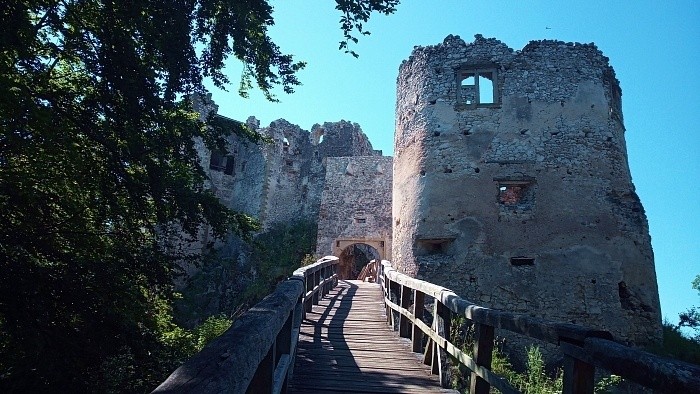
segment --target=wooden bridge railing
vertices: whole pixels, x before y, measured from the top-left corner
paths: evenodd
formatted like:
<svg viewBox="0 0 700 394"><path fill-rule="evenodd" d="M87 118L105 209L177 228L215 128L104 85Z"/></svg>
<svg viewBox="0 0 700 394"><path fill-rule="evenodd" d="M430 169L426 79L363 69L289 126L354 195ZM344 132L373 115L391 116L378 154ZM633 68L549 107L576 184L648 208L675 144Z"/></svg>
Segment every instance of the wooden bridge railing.
<svg viewBox="0 0 700 394"><path fill-rule="evenodd" d="M449 387L449 360L448 354L471 371L470 394L487 394L491 385L503 393L520 393L504 378L491 372L491 361L494 342L494 329L498 328L557 345L564 358L564 393L593 394L595 367L599 367L642 385L661 392L678 393L700 393L700 367L661 357L617 343L609 332L589 329L578 325L547 322L524 315L494 310L482 307L465 300L446 288L399 273L386 260L379 263L375 259L372 263L378 270L377 279L384 293L388 324L398 330L400 336L411 339L413 351L424 354L424 363L432 366L432 373L439 374L442 387ZM463 316L475 325L475 341L472 358L450 341L450 322L453 315ZM432 325L428 326L423 320L426 297L433 297ZM398 327L394 327L395 323L392 311L399 312ZM427 344L423 349L423 336L427 336Z"/></svg>
<svg viewBox="0 0 700 394"><path fill-rule="evenodd" d="M365 265L362 269L358 275L357 280L363 281L374 282L376 281L377 271L377 265L374 261Z"/></svg>
<svg viewBox="0 0 700 394"><path fill-rule="evenodd" d="M312 307L337 284L337 267L339 261L337 257L327 256L308 266L297 269L290 278L278 285L275 291L238 318L228 330L183 364L155 389L153 393L241 393L245 392L264 393L283 393L293 371L295 351L304 314L311 311Z"/></svg>

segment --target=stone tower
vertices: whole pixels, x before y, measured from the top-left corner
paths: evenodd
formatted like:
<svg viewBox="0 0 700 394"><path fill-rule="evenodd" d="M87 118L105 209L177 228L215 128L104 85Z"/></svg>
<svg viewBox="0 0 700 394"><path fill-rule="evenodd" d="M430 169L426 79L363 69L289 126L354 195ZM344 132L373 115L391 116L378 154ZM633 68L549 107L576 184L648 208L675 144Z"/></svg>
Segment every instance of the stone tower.
<svg viewBox="0 0 700 394"><path fill-rule="evenodd" d="M654 261L645 213L633 186L627 159L619 82L606 57L593 45L544 40L532 42L518 52L497 40L479 36L469 45L458 37L448 36L441 45L416 48L408 60L401 63L397 84L396 128L393 186L393 261L405 273L449 287L467 298L493 308L525 313L551 320L576 323L609 330L618 338L639 345L660 340L661 320Z"/></svg>

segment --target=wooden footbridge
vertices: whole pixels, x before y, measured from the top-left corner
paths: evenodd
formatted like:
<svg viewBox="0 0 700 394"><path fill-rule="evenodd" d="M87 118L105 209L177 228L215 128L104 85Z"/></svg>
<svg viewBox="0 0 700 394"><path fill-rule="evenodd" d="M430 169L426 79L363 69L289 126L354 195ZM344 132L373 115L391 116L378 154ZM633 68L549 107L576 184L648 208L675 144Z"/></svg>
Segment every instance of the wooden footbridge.
<svg viewBox="0 0 700 394"><path fill-rule="evenodd" d="M503 393L520 393L508 380L490 371L495 329L506 330L556 345L564 358L564 393L593 393L595 368L600 368L658 392L679 393L700 393L700 367L656 356L615 342L609 333L574 325L542 321L528 316L489 309L471 303L445 288L400 274L386 261L369 263L361 276L375 281L346 281L337 279L338 258L326 257L309 266L298 269L271 294L237 320L232 327L175 371L153 393L441 393L456 392L449 389L451 365L461 364L469 370L470 393L485 394L494 388ZM475 326L475 344L468 354L450 341L450 325L454 316L463 316Z"/></svg>

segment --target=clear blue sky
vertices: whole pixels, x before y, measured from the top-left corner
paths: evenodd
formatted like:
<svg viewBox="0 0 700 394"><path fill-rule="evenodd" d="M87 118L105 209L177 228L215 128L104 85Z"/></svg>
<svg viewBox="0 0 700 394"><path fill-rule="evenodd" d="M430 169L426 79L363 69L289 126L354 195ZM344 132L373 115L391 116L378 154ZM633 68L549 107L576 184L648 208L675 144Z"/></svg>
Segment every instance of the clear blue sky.
<svg viewBox="0 0 700 394"><path fill-rule="evenodd" d="M386 155L393 155L395 85L399 64L409 56L414 46L438 44L449 34L458 35L470 43L476 33L498 38L513 49L522 49L530 40L549 39L596 44L610 60L621 83L627 145L633 180L648 216L655 257L663 316L676 323L678 314L692 305L700 305L700 297L691 287L691 281L700 271L700 83L700 1L580 1L575 4L561 1L505 1L403 0L395 14L387 17L375 15L367 26L372 33L354 47L361 57L356 59L337 50L341 35L338 24L339 16L332 0L274 0L276 25L270 34L284 52L308 62L308 66L299 76L303 84L293 95L278 94L281 103L267 103L259 92L252 92L250 100L238 98L236 91L241 66L232 61L228 69L233 85L229 92L212 91L222 114L242 121L254 114L264 126L281 117L308 130L313 124L344 119L359 123L376 149L382 149Z"/></svg>

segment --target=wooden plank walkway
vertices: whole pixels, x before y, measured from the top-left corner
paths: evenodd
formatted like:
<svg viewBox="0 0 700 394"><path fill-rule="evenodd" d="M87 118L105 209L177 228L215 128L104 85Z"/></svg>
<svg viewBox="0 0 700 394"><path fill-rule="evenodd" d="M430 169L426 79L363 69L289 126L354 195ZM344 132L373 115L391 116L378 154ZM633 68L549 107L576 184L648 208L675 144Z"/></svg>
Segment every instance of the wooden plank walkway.
<svg viewBox="0 0 700 394"><path fill-rule="evenodd" d="M399 337L386 323L382 293L378 284L349 280L341 280L338 285L307 314L301 328L293 376L289 389L291 393L454 393L457 392L440 388L438 376L430 374L429 367L422 363L419 355L411 352L410 341Z"/></svg>

